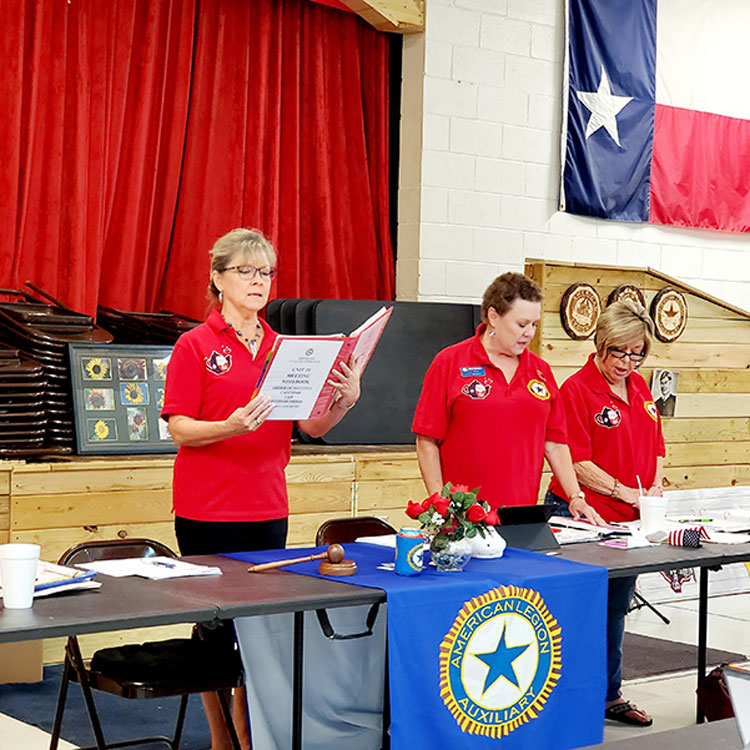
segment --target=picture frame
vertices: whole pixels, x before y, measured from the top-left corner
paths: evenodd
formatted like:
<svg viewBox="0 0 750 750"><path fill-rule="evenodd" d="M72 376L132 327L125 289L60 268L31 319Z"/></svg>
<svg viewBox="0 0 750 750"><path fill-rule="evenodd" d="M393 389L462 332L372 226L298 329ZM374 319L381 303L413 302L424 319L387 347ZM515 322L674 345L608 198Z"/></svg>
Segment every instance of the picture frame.
<svg viewBox="0 0 750 750"><path fill-rule="evenodd" d="M167 364L172 352L172 346L132 345L69 344L69 354L77 451L79 455L166 453L176 453L177 449L160 414L163 403Z"/></svg>

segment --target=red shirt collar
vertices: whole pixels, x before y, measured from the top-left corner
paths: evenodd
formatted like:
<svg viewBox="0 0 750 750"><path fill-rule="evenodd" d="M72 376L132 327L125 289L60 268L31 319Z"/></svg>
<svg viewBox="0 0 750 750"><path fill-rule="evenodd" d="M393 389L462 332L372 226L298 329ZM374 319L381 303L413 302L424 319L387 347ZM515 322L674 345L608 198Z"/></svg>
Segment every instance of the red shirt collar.
<svg viewBox="0 0 750 750"><path fill-rule="evenodd" d="M623 399L613 391L609 383L596 365L594 361L595 354L591 354L588 359L582 370L586 384L594 392L606 394L621 401ZM633 381L629 375L627 381L628 398L632 401L631 397L633 390Z"/></svg>
<svg viewBox="0 0 750 750"><path fill-rule="evenodd" d="M278 334L262 318L258 318L264 331L264 336L256 358L262 355L266 355L268 351L272 346ZM218 334L227 333L232 327L224 319L219 310L214 308L205 322Z"/></svg>
<svg viewBox="0 0 750 750"><path fill-rule="evenodd" d="M492 363L487 352L482 343L481 337L486 328L486 324L482 323L477 327L475 335L472 341L472 348L471 346L472 355L485 364L497 369ZM520 373L528 369L530 361L529 351L525 348L519 356L519 365L514 378Z"/></svg>

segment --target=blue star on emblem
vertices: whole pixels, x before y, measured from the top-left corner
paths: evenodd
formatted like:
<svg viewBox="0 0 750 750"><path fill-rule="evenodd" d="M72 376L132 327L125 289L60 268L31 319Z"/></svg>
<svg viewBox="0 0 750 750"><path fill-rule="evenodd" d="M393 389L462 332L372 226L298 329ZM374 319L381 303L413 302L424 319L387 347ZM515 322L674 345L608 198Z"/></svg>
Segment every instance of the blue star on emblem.
<svg viewBox="0 0 750 750"><path fill-rule="evenodd" d="M528 649L531 644L512 646L506 645L506 628L504 624L502 633L496 649L492 652L476 653L472 655L486 664L489 668L486 676L482 693L483 694L501 677L505 677L514 687L519 688L518 678L512 663L517 659Z"/></svg>

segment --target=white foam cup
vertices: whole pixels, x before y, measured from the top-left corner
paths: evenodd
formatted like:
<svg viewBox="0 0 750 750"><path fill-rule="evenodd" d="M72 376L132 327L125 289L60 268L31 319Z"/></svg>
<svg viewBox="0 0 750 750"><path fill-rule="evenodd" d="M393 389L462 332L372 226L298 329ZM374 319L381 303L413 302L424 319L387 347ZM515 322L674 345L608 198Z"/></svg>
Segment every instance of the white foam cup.
<svg viewBox="0 0 750 750"><path fill-rule="evenodd" d="M37 565L40 553L40 546L36 544L17 543L0 544L0 578L2 582L3 606L7 609L23 609L32 607Z"/></svg>
<svg viewBox="0 0 750 750"><path fill-rule="evenodd" d="M650 534L657 531L666 531L666 522L667 498L660 496L646 496L640 495L639 500L641 521L640 526L642 533L646 534Z"/></svg>

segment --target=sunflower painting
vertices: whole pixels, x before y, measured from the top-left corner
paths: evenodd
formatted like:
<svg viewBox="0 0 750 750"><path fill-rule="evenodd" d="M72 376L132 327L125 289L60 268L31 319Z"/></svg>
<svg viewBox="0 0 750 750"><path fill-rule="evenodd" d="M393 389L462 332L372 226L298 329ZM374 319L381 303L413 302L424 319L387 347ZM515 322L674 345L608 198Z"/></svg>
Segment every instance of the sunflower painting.
<svg viewBox="0 0 750 750"><path fill-rule="evenodd" d="M87 411L94 410L114 410L115 406L114 395L114 390L111 388L83 388L84 396L85 408Z"/></svg>
<svg viewBox="0 0 750 750"><path fill-rule="evenodd" d="M146 360L138 358L117 358L117 365L120 380L145 380L147 371L146 366Z"/></svg>
<svg viewBox="0 0 750 750"><path fill-rule="evenodd" d="M94 442L106 442L117 441L117 427L115 419L106 419L87 419L87 426L88 440Z"/></svg>
<svg viewBox="0 0 750 750"><path fill-rule="evenodd" d="M167 367L171 354L163 358L152 360L153 370L153 379L159 381L166 381Z"/></svg>
<svg viewBox="0 0 750 750"><path fill-rule="evenodd" d="M145 383L136 383L120 383L120 399L122 404L126 405L137 405L144 406L150 404L149 395L149 386Z"/></svg>
<svg viewBox="0 0 750 750"><path fill-rule="evenodd" d="M139 441L148 440L148 425L145 410L138 408L128 407L127 412L128 438L132 441Z"/></svg>
<svg viewBox="0 0 750 750"><path fill-rule="evenodd" d="M111 359L104 357L85 357L81 359L83 371L83 380L112 380L112 370Z"/></svg>

